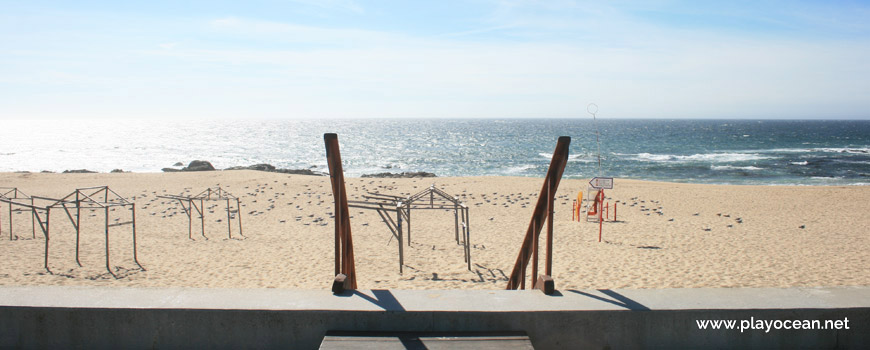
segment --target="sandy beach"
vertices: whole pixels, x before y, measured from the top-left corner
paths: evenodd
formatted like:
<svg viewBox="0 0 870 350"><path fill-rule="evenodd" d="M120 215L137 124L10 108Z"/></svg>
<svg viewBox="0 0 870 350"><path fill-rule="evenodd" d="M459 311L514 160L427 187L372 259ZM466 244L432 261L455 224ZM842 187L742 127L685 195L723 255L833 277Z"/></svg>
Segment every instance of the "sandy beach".
<svg viewBox="0 0 870 350"><path fill-rule="evenodd" d="M328 177L296 175L241 170L212 172L79 174L0 173L0 187L15 187L31 195L60 198L80 187L106 186L137 204L138 259L147 271L140 271L132 259L132 242L129 225L110 228L112 265L119 279L106 273L104 215L98 212L83 212L81 268L75 262L75 231L62 209L51 213L50 274L43 269L44 237L38 227L33 239L29 213L14 213L14 234L10 241L8 204L0 204L0 285L88 285L92 286L329 289L333 278L333 202ZM870 215L870 186L823 187L803 186L733 186L666 183L616 179L614 189L606 192L610 204L618 202L617 222L604 222L602 242L598 242L598 223L571 221L572 203L579 190L586 190L588 180L562 180L556 200L554 277L558 289L834 286L870 285ZM350 209L359 287L374 289L503 289L513 266L543 179L516 177L461 177L457 178L348 178L346 185L351 201L369 192L408 196L433 185L462 199L470 208L472 271L467 271L462 249L454 240L453 211L413 211L412 244L405 248L405 273L398 274L398 244L376 212ZM193 240L188 238L188 219L177 202L156 197L160 195L194 195L207 188L219 186L241 199L244 239L233 222L233 240L227 237L225 202L206 202L205 240L194 220ZM126 220L129 214L112 211L111 221Z"/></svg>

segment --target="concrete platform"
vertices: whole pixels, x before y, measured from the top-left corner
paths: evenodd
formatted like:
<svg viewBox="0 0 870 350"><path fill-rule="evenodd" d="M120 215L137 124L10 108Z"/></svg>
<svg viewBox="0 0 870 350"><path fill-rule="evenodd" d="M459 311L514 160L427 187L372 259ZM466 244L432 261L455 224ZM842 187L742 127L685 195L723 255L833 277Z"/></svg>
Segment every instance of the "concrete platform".
<svg viewBox="0 0 870 350"><path fill-rule="evenodd" d="M870 343L870 287L811 288L613 290L561 290L551 297L537 291L460 291L362 290L336 295L326 290L132 288L64 287L41 286L37 287L0 287L0 347L171 348L201 346L213 348L318 348L327 331L438 332L525 332L536 349L583 348L761 347L814 348L860 348ZM840 329L699 329L698 322L704 320L732 320L744 323L803 320L840 321ZM844 320L848 320L849 329L842 328Z"/></svg>

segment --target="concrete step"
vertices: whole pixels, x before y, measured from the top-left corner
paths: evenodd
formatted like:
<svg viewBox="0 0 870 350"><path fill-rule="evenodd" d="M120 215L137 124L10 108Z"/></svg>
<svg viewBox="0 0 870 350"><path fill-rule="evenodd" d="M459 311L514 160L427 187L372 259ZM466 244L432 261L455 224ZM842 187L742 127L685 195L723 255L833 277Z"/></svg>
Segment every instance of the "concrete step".
<svg viewBox="0 0 870 350"><path fill-rule="evenodd" d="M491 349L495 350L534 349L528 336L523 332L454 333L410 332L370 332L348 331L328 331L320 346L320 350L357 349L458 349Z"/></svg>

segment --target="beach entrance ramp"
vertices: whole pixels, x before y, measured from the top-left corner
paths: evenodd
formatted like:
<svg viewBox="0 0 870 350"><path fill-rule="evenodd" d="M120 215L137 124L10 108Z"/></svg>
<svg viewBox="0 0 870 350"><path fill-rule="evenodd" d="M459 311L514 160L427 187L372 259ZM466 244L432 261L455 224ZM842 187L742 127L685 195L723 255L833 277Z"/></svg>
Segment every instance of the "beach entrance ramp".
<svg viewBox="0 0 870 350"><path fill-rule="evenodd" d="M527 334L522 332L474 333L440 333L390 332L362 332L328 331L323 339L320 350L357 349L370 349L374 350L389 349L490 349L496 350L534 349Z"/></svg>

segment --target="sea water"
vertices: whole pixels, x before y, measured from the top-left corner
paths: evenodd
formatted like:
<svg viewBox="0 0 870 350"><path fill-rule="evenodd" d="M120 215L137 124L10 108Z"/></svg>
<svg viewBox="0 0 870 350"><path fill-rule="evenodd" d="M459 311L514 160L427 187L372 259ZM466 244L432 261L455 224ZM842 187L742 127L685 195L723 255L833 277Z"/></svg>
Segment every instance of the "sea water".
<svg viewBox="0 0 870 350"><path fill-rule="evenodd" d="M578 119L396 119L318 120L80 120L0 120L0 171L60 171L78 169L106 172L116 169L138 172L157 172L178 162L186 164L192 160L208 160L218 169L266 163L282 168L327 172L323 134L329 132L338 133L345 173L350 177L373 173L425 171L442 176L516 176L543 177L559 136L571 136L570 158L564 174L565 178L589 178L595 176L696 183L784 185L870 185L870 121L782 120L640 120L582 118Z"/></svg>

